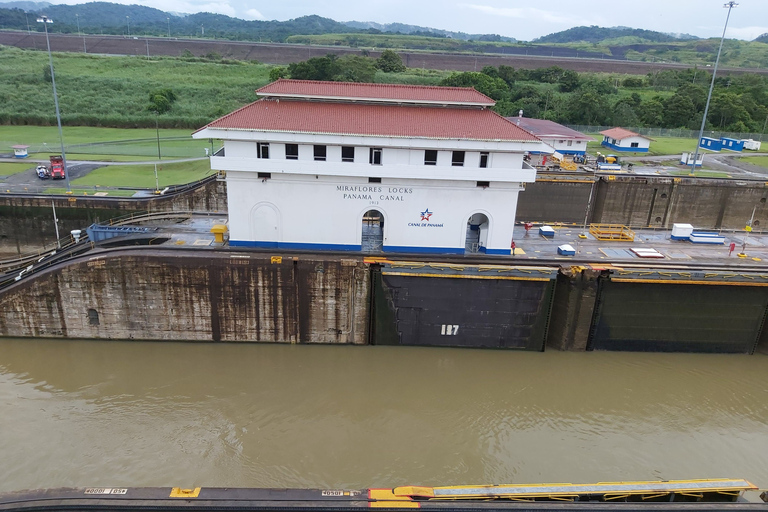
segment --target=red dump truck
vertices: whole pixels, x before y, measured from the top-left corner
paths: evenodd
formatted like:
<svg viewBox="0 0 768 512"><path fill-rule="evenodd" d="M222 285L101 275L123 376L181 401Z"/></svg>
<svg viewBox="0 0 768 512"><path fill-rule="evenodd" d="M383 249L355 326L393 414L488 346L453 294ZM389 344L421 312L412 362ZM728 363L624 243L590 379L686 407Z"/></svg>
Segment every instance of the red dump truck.
<svg viewBox="0 0 768 512"><path fill-rule="evenodd" d="M50 174L52 179L65 179L65 172L64 161L61 155L51 155L50 158Z"/></svg>

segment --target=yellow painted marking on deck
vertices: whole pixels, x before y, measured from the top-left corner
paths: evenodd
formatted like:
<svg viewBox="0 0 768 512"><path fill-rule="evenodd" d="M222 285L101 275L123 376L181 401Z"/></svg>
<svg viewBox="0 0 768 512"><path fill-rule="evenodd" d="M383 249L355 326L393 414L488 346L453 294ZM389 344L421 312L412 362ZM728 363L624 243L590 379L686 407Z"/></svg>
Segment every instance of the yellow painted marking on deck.
<svg viewBox="0 0 768 512"><path fill-rule="evenodd" d="M650 498L677 493L696 495L706 491L737 495L746 490L758 490L756 486L745 480L715 479L697 480L647 481L625 482L601 482L593 484L572 484L566 483L494 485L427 487L404 486L396 488L392 491L399 497L414 496L437 500L456 500L498 498L528 499L536 497L548 497L552 499L574 498L581 494L601 494L607 499L623 498L632 495L638 495Z"/></svg>
<svg viewBox="0 0 768 512"><path fill-rule="evenodd" d="M198 246L208 246L210 245L212 241L209 239L196 239L193 245Z"/></svg>
<svg viewBox="0 0 768 512"><path fill-rule="evenodd" d="M384 271L382 271L382 275L406 276L417 277L429 277L469 279L502 280L538 281L549 281L554 278L549 277L534 277L512 276L484 275L470 275L448 274L418 273Z"/></svg>
<svg viewBox="0 0 768 512"><path fill-rule="evenodd" d="M278 264L282 263L282 256L272 256L271 259L271 263L274 264Z"/></svg>
<svg viewBox="0 0 768 512"><path fill-rule="evenodd" d="M179 487L173 487L169 497L174 498L197 498L202 488L198 487L193 489L183 489Z"/></svg>
<svg viewBox="0 0 768 512"><path fill-rule="evenodd" d="M387 258L381 257L367 257L362 261L365 263L371 264L380 263L388 263L392 262Z"/></svg>
<svg viewBox="0 0 768 512"><path fill-rule="evenodd" d="M394 494L398 496L412 496L427 497L431 498L434 497L434 490L432 487L416 486L403 486L399 487L396 487L393 491Z"/></svg>
<svg viewBox="0 0 768 512"><path fill-rule="evenodd" d="M526 253L523 249L519 248L516 248L515 251L514 256L523 255L527 254ZM510 254L512 254L511 252L510 250Z"/></svg>
<svg viewBox="0 0 768 512"><path fill-rule="evenodd" d="M719 281L684 280L645 279L611 278L611 281L616 282L648 283L663 284L685 284L708 285L740 286L750 286L752 287L759 286L763 287L768 286L768 283L747 282Z"/></svg>
<svg viewBox="0 0 768 512"><path fill-rule="evenodd" d="M394 494L392 489L369 489L369 499L375 501L369 501L369 508L420 508L420 503L412 501L412 498L405 496L397 496Z"/></svg>

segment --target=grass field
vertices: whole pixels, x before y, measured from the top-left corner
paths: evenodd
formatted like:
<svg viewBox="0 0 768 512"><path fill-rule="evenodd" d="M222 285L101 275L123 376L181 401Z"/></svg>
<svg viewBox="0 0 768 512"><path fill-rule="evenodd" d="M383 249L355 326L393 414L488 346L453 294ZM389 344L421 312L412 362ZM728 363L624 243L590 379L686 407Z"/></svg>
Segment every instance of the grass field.
<svg viewBox="0 0 768 512"><path fill-rule="evenodd" d="M685 152L691 152L695 151L697 139L668 137L657 137L650 143L650 150L646 153L629 153L631 152L621 153L627 156L650 156L679 155ZM589 142L587 148L589 153L593 155L598 151L605 154L611 151L601 146L600 143L604 137L600 134L590 133L589 135L598 140L593 142Z"/></svg>
<svg viewBox="0 0 768 512"><path fill-rule="evenodd" d="M22 172L30 168L31 167L35 167L35 164L31 162L21 163L12 163L0 162L0 176L8 176Z"/></svg>
<svg viewBox="0 0 768 512"><path fill-rule="evenodd" d="M695 172L695 176L701 177L718 178L728 178L732 176L725 172L719 171L707 170L703 170L697 169ZM690 176L690 169L681 169L674 171L669 171L668 174L674 176Z"/></svg>
<svg viewBox="0 0 768 512"><path fill-rule="evenodd" d="M125 129L90 127L74 127L66 126L62 128L68 160L115 161L140 161L157 160L157 134L155 129ZM30 144L30 160L47 160L51 154L61 153L57 127L43 126L0 126L0 153L9 153L11 145L20 144ZM192 129L160 129L159 133L160 137L160 152L163 159L188 158L205 156L205 149L212 150L210 141L191 138ZM214 141L214 148L220 147L220 141ZM178 136L184 139L177 140Z"/></svg>
<svg viewBox="0 0 768 512"><path fill-rule="evenodd" d="M83 186L151 188L155 187L154 165L112 165L97 169L85 176L72 181L73 185ZM183 184L199 180L213 173L210 168L210 162L206 159L197 161L179 163L163 164L157 166L159 186L163 187L171 185Z"/></svg>
<svg viewBox="0 0 768 512"><path fill-rule="evenodd" d="M768 168L768 156L752 156L748 157L742 157L738 159L750 164L757 165Z"/></svg>
<svg viewBox="0 0 768 512"><path fill-rule="evenodd" d="M177 97L170 111L159 116L160 125L197 127L256 99L255 89L269 82L268 73L273 66L260 64L250 61L234 61L188 62L180 58L160 57L147 58L54 53L53 58L56 69L56 82L63 124L70 125L153 126L155 118L147 109L150 92L166 88L172 89ZM51 84L43 75L49 61L46 52L6 47L0 47L0 116L10 119L16 115L39 121L30 124L55 124L55 112Z"/></svg>

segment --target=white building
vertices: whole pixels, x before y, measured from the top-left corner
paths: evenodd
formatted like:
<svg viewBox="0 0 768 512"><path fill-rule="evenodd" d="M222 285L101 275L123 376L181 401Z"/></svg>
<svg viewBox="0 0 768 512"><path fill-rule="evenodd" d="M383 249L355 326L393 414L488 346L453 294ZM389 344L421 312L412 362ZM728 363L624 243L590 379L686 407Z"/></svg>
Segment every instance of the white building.
<svg viewBox="0 0 768 512"><path fill-rule="evenodd" d="M618 127L599 132L604 136L601 145L616 151L629 152L649 152L650 143L653 139L622 128Z"/></svg>
<svg viewBox="0 0 768 512"><path fill-rule="evenodd" d="M518 195L525 182L535 181L535 170L522 161L525 151L552 151L537 138L489 109L495 101L473 89L421 86L278 80L256 91L261 99L221 118L194 133L195 138L223 140L224 152L211 157L212 168L226 171L230 237L230 245L295 249L443 253L485 252L489 254L509 254Z"/></svg>
<svg viewBox="0 0 768 512"><path fill-rule="evenodd" d="M591 137L553 121L523 117L519 116L506 118L527 131L531 133L563 155L585 156L588 142L596 140Z"/></svg>

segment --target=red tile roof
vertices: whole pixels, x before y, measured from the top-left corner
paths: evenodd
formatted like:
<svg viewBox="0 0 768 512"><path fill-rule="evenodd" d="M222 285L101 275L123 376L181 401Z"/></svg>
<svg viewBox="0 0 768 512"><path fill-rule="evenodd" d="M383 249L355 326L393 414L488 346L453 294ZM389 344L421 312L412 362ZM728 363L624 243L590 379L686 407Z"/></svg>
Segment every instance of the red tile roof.
<svg viewBox="0 0 768 512"><path fill-rule="evenodd" d="M645 139L650 140L654 140L648 137L625 129L618 127L599 132L603 135L614 139L619 140L633 136L638 136Z"/></svg>
<svg viewBox="0 0 768 512"><path fill-rule="evenodd" d="M461 104L491 106L495 104L494 100L472 88L406 85L398 84L382 84L343 82L331 82L302 80L280 79L257 90L256 93L261 96L349 100L364 100L409 103Z"/></svg>
<svg viewBox="0 0 768 512"><path fill-rule="evenodd" d="M587 141L593 141L595 139L582 133L562 125L553 121L539 119L520 117L508 117L507 119L524 129L541 138Z"/></svg>
<svg viewBox="0 0 768 512"><path fill-rule="evenodd" d="M248 105L208 124L205 128L300 133L394 137L533 142L540 142L535 136L488 109L470 108L427 107L406 105L335 103L268 99L264 98Z"/></svg>

